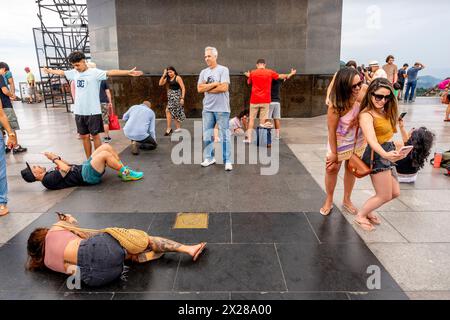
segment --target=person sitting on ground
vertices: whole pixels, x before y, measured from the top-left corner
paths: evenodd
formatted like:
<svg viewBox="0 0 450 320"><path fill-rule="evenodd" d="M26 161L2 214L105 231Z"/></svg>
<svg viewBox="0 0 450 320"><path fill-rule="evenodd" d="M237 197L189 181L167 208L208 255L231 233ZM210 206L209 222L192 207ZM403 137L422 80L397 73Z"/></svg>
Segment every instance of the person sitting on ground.
<svg viewBox="0 0 450 320"><path fill-rule="evenodd" d="M414 148L411 153L409 153L407 157L401 160L397 161L396 169L398 174L398 179L400 183L413 183L416 181L419 170L423 168L431 152L435 137L433 133L426 128L422 127L417 129L413 128L410 132L407 132L404 126L404 120L399 120L399 125L401 132L403 141L405 146L413 146Z"/></svg>
<svg viewBox="0 0 450 320"><path fill-rule="evenodd" d="M157 146L155 128L155 114L151 107L151 103L144 100L142 104L132 106L123 116L123 120L127 122L124 127L124 133L127 138L131 140L131 151L133 155L139 155L139 149L148 150L154 150Z"/></svg>
<svg viewBox="0 0 450 320"><path fill-rule="evenodd" d="M247 130L248 126L249 109L245 109L237 116L231 119L230 118L229 125L230 133L233 135L239 136L244 135Z"/></svg>
<svg viewBox="0 0 450 320"><path fill-rule="evenodd" d="M103 286L117 279L127 271L124 265L125 260L142 263L159 258L166 252L176 252L188 254L196 261L207 245L203 242L195 245L184 245L171 240L148 235L148 248L140 254L129 254L116 238L105 232L89 233L79 229L77 220L71 215L58 213L60 221L49 228L37 228L30 234L27 245L28 259L26 269L32 271L49 269L53 271L71 275L76 273L84 284L91 287Z"/></svg>
<svg viewBox="0 0 450 320"><path fill-rule="evenodd" d="M31 166L27 163L27 167L21 171L21 175L26 182L31 183L39 180L47 189L56 190L78 186L96 185L100 183L106 167L118 171L119 177L124 181L133 181L142 179L144 174L141 172L133 171L122 163L116 151L109 144L104 144L97 149L88 160L81 165L72 165L60 158L60 156L46 151L45 156L56 165L56 169L48 171L45 167L37 166Z"/></svg>

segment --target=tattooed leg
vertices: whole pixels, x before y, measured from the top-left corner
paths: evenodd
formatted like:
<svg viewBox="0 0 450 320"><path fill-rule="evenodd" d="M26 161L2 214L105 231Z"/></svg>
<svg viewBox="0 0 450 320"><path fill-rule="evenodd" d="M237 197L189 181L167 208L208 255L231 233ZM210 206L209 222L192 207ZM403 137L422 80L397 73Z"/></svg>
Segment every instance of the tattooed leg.
<svg viewBox="0 0 450 320"><path fill-rule="evenodd" d="M197 251L201 245L200 244L194 245L184 245L168 239L157 237L149 236L149 245L154 252L176 252L185 253L194 256Z"/></svg>

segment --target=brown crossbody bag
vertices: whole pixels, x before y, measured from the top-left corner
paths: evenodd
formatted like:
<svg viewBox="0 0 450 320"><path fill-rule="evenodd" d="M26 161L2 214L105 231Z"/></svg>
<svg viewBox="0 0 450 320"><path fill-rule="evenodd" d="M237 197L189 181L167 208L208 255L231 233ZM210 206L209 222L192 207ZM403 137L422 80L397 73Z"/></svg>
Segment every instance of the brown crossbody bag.
<svg viewBox="0 0 450 320"><path fill-rule="evenodd" d="M373 165L374 154L374 150L372 148L371 154L370 167L355 153L356 149L357 142L359 130L360 129L359 124L356 131L355 140L355 142L352 155L351 156L347 163L347 167L353 175L357 178L363 178L372 173Z"/></svg>

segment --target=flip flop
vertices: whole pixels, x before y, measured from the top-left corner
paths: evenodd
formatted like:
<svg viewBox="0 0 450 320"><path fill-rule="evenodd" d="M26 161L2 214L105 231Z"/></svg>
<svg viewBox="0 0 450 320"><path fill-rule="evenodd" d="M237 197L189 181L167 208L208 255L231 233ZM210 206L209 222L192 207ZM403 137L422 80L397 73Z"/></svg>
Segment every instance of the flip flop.
<svg viewBox="0 0 450 320"><path fill-rule="evenodd" d="M193 257L193 261L195 262L198 258L205 248L207 244L206 242L202 242L200 247L197 251Z"/></svg>
<svg viewBox="0 0 450 320"><path fill-rule="evenodd" d="M353 207L353 208L345 204L342 204L343 209L349 213L349 214L353 215L357 215L358 213L358 209L355 207Z"/></svg>
<svg viewBox="0 0 450 320"><path fill-rule="evenodd" d="M358 221L355 219L354 221L357 226L358 226L365 231L370 232L375 231L376 229L371 223L367 223Z"/></svg>
<svg viewBox="0 0 450 320"><path fill-rule="evenodd" d="M372 217L368 216L367 219L368 217L369 221L371 221L372 224L379 225L381 224L381 218L380 220L379 216L374 216Z"/></svg>
<svg viewBox="0 0 450 320"><path fill-rule="evenodd" d="M323 208L321 208L319 212L320 212L321 215L326 216L330 215L332 212L334 208L333 205L330 209L326 210Z"/></svg>

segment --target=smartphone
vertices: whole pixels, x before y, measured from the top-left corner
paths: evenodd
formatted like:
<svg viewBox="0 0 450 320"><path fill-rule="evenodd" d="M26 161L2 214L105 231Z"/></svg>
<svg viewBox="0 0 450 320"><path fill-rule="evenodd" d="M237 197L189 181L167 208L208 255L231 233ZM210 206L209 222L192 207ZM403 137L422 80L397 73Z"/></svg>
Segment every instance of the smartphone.
<svg viewBox="0 0 450 320"><path fill-rule="evenodd" d="M406 156L415 148L412 146L404 146L404 148L403 146L399 152L401 154Z"/></svg>
<svg viewBox="0 0 450 320"><path fill-rule="evenodd" d="M400 120L402 120L407 114L407 112L405 112L400 115Z"/></svg>
<svg viewBox="0 0 450 320"><path fill-rule="evenodd" d="M61 220L65 220L65 219L67 216L65 214L58 212L55 213L57 214L59 219Z"/></svg>

